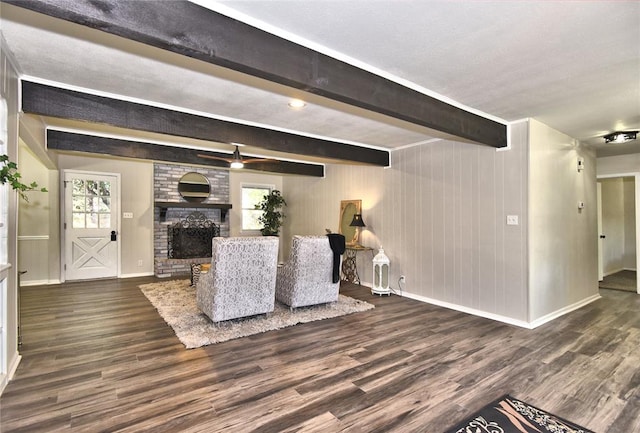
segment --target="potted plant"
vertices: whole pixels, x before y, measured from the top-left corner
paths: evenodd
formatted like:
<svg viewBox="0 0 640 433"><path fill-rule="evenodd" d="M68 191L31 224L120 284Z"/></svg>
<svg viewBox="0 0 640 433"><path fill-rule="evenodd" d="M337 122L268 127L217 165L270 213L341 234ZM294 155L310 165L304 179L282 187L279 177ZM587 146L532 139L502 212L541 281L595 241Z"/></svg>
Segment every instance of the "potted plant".
<svg viewBox="0 0 640 433"><path fill-rule="evenodd" d="M263 236L278 236L281 225L282 226L285 216L282 210L286 203L279 190L273 190L268 195L263 196L263 201L256 205L256 209L259 209L263 211L262 215L259 218L259 222L263 224L263 228L260 230Z"/></svg>
<svg viewBox="0 0 640 433"><path fill-rule="evenodd" d="M35 190L43 192L47 192L47 188L39 188L36 182L27 185L21 182L21 175L17 170L17 164L9 160L9 158L5 153L0 156L0 184L9 184L11 188L18 192L21 198L28 202L28 198L26 192Z"/></svg>

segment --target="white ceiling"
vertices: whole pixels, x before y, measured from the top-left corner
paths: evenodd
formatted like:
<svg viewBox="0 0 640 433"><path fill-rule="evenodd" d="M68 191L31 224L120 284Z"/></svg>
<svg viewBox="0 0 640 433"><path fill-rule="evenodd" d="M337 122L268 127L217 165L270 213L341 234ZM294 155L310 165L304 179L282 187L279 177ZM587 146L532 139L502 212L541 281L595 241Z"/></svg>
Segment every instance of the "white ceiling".
<svg viewBox="0 0 640 433"><path fill-rule="evenodd" d="M381 74L504 123L532 117L587 144L601 147L602 135L615 130L640 130L640 2L632 1L494 1L355 0L313 1L193 1L205 6ZM91 29L2 4L0 29L23 75L168 106L207 115L375 147L390 149L429 142L440 133L352 108L313 95L269 83ZM295 96L309 101L306 108L296 111L287 108L288 99ZM231 151L227 144L199 143L203 147ZM633 144L618 147L626 152L640 151L640 140ZM259 148L246 148L243 154L270 155ZM79 124L86 129L100 129L95 125ZM55 127L57 119L43 119ZM614 147L598 153L617 152Z"/></svg>

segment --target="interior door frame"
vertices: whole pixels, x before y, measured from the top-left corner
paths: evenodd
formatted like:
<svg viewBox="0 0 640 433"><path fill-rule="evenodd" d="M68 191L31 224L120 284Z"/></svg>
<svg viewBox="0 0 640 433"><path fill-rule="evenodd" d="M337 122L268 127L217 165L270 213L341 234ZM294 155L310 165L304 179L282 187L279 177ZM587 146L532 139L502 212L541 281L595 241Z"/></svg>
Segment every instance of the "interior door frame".
<svg viewBox="0 0 640 433"><path fill-rule="evenodd" d="M64 227L66 214L65 178L68 173L84 175L97 175L112 176L116 178L117 182L116 191L117 195L116 212L117 217L116 230L119 236L121 236L121 219L120 215L121 203L121 174L117 173L97 171L93 171L70 169L63 169L60 178L60 185L59 189L60 193L59 199L60 217L60 282L66 282L66 271L65 267L66 261L66 231ZM121 237L117 243L116 274L116 278L121 278Z"/></svg>
<svg viewBox="0 0 640 433"><path fill-rule="evenodd" d="M625 172L621 173L616 173L597 176L597 180L614 178L629 177L634 177L635 213L635 224L636 234L635 238L636 254L636 293L640 294L640 278L638 274L640 271L640 207L639 209L640 201L640 172ZM597 234L600 236L601 232Z"/></svg>

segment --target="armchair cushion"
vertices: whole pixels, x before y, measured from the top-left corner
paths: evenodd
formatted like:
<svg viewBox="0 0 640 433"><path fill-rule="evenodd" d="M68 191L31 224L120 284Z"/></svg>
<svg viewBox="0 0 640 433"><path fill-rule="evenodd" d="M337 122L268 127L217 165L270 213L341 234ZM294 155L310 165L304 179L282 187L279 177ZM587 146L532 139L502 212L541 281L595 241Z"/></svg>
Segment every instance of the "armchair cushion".
<svg viewBox="0 0 640 433"><path fill-rule="evenodd" d="M196 299L198 308L214 322L272 312L274 308L275 298L275 289L279 239L275 237L231 237L225 238L217 237L212 240L212 260L209 272L201 276L196 286Z"/></svg>
<svg viewBox="0 0 640 433"><path fill-rule="evenodd" d="M276 288L276 299L280 302L293 308L338 301L339 292L339 282L333 283L332 278L334 254L329 243L329 239L325 236L294 236L288 261L278 269Z"/></svg>

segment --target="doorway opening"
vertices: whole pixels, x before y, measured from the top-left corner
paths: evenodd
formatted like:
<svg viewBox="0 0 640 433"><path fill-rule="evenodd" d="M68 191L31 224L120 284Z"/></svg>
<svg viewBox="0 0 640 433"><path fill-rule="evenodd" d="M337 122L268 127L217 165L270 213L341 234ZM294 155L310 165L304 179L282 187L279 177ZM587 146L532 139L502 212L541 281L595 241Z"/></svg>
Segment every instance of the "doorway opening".
<svg viewBox="0 0 640 433"><path fill-rule="evenodd" d="M598 248L599 284L600 288L628 291L640 293L637 276L638 262L638 214L637 210L638 202L638 174L623 174L603 177L599 177L597 186L598 200Z"/></svg>

